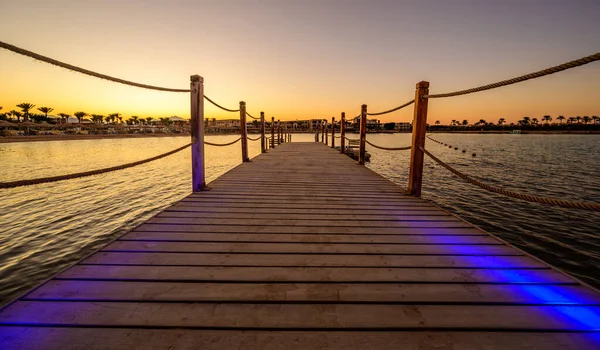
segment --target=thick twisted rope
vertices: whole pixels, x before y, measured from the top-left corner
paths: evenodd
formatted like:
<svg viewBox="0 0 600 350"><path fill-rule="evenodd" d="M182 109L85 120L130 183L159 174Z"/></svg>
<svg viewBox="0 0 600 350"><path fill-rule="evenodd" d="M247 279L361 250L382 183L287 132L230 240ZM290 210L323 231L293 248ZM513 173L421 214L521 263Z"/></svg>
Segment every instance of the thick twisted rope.
<svg viewBox="0 0 600 350"><path fill-rule="evenodd" d="M436 157L422 147L419 148L440 165L465 181L488 191L504 195L510 197L530 202L540 203L565 208L573 208L590 210L595 211L600 211L600 203L581 201L573 201L554 198L542 197L515 192L486 184L467 175L453 168Z"/></svg>
<svg viewBox="0 0 600 350"><path fill-rule="evenodd" d="M235 110L226 108L218 104L208 97L209 96L204 95L204 98L215 106L223 110L230 112L238 112L241 110L239 109Z"/></svg>
<svg viewBox="0 0 600 350"><path fill-rule="evenodd" d="M366 143L375 148L391 151L405 150L409 150L413 147L412 146L400 147L394 147L396 148L388 147L384 147L378 146L372 143L367 140L365 140Z"/></svg>
<svg viewBox="0 0 600 350"><path fill-rule="evenodd" d="M552 74L569 69L577 67L600 60L600 53L598 53L572 61L553 67L507 80L470 89L448 93L438 94L431 94L423 96L423 98L439 98L456 96L468 94L492 89L517 83L524 81L541 77Z"/></svg>
<svg viewBox="0 0 600 350"><path fill-rule="evenodd" d="M207 142L208 141L204 141L204 144L207 145L221 147L232 145L236 143L241 140L241 137L231 142L222 144Z"/></svg>
<svg viewBox="0 0 600 350"><path fill-rule="evenodd" d="M386 111L375 113L367 113L367 115L372 116L382 115L390 113L401 109L410 105L414 103L414 99L402 105Z"/></svg>
<svg viewBox="0 0 600 350"><path fill-rule="evenodd" d="M253 141L257 141L261 139L261 136L260 136L254 139L249 137L247 137L248 140Z"/></svg>
<svg viewBox="0 0 600 350"><path fill-rule="evenodd" d="M61 181L84 177L101 174L133 167L160 159L183 150L190 146L192 144L187 144L187 145L151 158L122 165L101 169L84 172L65 175L41 178L26 180L22 180L10 182L4 182L0 183L0 189L5 189L40 184Z"/></svg>
<svg viewBox="0 0 600 350"><path fill-rule="evenodd" d="M190 92L190 89L177 89L167 88L144 84L137 83L113 77L95 72L75 66L35 53L9 44L0 41L0 47L18 54L22 55L66 69L102 79L118 83L147 89L171 92Z"/></svg>
<svg viewBox="0 0 600 350"><path fill-rule="evenodd" d="M250 113L246 112L246 115L253 119L257 120L261 119L259 118L253 117Z"/></svg>

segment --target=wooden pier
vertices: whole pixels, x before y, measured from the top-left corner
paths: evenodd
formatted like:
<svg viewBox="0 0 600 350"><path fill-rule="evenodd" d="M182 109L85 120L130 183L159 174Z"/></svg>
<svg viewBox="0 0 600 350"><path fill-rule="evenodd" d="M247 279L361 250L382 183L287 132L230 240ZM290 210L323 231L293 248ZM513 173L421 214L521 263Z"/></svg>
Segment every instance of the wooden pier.
<svg viewBox="0 0 600 350"><path fill-rule="evenodd" d="M193 193L92 255L40 285L0 311L0 349L93 349L97 348L208 349L349 349L597 349L600 345L600 293L418 197L405 195L405 190L322 143L286 143L239 166L208 185L211 190Z"/></svg>

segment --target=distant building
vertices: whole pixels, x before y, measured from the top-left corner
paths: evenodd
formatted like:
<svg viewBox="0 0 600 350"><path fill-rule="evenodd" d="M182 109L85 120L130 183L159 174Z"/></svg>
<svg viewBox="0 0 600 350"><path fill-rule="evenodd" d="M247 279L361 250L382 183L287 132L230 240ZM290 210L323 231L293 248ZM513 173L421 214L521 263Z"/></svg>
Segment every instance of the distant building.
<svg viewBox="0 0 600 350"><path fill-rule="evenodd" d="M410 132L412 129L412 123L406 122L397 122L396 121L394 130L401 132Z"/></svg>

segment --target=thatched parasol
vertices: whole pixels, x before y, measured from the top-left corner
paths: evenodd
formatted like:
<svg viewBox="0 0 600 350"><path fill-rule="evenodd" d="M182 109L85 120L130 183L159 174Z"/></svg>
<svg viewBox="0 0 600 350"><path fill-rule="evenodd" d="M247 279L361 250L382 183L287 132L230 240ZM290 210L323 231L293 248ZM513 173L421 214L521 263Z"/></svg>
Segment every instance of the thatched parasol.
<svg viewBox="0 0 600 350"><path fill-rule="evenodd" d="M2 120L0 120L0 127L16 127L17 125L17 124Z"/></svg>

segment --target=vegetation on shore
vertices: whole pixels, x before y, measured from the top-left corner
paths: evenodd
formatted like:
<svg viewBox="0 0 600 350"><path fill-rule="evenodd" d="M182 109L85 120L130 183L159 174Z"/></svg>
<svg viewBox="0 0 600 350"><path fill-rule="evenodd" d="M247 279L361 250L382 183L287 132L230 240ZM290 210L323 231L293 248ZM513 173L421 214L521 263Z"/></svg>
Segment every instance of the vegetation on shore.
<svg viewBox="0 0 600 350"><path fill-rule="evenodd" d="M453 120L447 125L443 125L438 121L428 127L430 131L508 131L517 129L527 131L577 131L600 130L600 119L597 115L589 116L577 116L567 117L560 115L555 118L549 115L545 115L539 119L527 116L515 123L507 123L505 118L500 118L496 123L487 121L483 119L471 124L467 119L461 121Z"/></svg>

